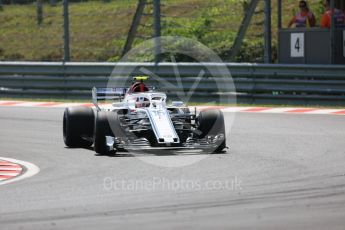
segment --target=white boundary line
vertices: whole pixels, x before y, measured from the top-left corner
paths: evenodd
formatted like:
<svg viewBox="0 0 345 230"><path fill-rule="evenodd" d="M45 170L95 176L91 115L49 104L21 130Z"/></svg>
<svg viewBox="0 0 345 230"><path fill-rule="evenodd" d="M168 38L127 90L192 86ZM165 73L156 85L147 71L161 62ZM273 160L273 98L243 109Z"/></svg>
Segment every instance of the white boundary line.
<svg viewBox="0 0 345 230"><path fill-rule="evenodd" d="M10 158L8 158L0 157L0 161L1 160L7 161L22 165L23 166L26 168L26 171L22 174L17 177L0 182L0 185L2 185L18 181L31 177L37 174L40 170L37 166L31 163L23 161Z"/></svg>

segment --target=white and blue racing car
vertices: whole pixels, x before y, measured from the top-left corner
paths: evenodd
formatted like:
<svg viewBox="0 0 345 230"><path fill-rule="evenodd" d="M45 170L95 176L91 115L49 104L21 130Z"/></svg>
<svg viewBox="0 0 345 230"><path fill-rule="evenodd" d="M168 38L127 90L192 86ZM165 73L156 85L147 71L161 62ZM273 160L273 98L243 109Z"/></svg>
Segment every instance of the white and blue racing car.
<svg viewBox="0 0 345 230"><path fill-rule="evenodd" d="M72 148L81 147L90 147L93 145L96 153L101 154L113 154L119 151L168 150L187 150L194 149L209 152L222 152L226 147L226 139L223 113L219 109L208 110L204 110L197 113L196 108L192 111L180 101L174 101L169 105L167 105L167 97L165 93L155 91L154 87L148 87L143 83L148 77L134 77L132 85L128 88L93 88L92 93L94 108L84 107L72 107L66 108L63 117L63 137L65 145ZM111 104L104 106L99 106L98 100L115 100Z"/></svg>

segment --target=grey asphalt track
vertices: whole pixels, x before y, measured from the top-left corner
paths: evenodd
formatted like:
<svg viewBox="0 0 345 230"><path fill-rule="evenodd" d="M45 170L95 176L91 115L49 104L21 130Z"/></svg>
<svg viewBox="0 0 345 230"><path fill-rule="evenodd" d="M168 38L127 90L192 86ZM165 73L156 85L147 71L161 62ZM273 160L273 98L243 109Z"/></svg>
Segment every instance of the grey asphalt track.
<svg viewBox="0 0 345 230"><path fill-rule="evenodd" d="M118 157L96 156L93 151L85 149L65 149L62 139L62 119L63 109L25 108L1 107L0 112L0 156L19 159L36 164L42 170L36 176L17 182L0 186L0 229L135 229L338 229L345 230L345 116L278 114L237 114L227 143L231 148L227 154L211 155L205 159L186 167L172 168L153 166L129 155L123 155ZM159 179L165 181L163 186L142 187L139 182L148 183ZM110 186L107 181L125 181L119 186ZM227 182L236 182L234 187L217 185ZM136 188L129 186L133 182L139 183ZM188 186L182 186L187 180ZM214 183L211 187L205 186Z"/></svg>

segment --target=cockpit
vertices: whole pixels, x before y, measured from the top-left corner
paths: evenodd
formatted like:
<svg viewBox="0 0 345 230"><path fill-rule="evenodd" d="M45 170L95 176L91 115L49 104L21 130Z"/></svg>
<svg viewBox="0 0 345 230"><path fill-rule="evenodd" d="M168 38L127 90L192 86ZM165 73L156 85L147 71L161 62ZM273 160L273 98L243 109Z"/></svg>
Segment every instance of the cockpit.
<svg viewBox="0 0 345 230"><path fill-rule="evenodd" d="M135 108L139 108L148 107L150 106L150 100L149 98L140 96L141 97L137 97L136 100L135 104Z"/></svg>

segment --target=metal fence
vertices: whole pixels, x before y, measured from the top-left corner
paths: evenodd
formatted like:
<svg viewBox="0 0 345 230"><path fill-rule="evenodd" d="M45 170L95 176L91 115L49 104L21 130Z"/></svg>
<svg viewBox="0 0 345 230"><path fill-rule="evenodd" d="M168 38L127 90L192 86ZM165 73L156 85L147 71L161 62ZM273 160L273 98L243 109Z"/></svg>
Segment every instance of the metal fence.
<svg viewBox="0 0 345 230"><path fill-rule="evenodd" d="M256 104L290 104L313 105L345 105L345 66L329 65L282 65L260 64L241 64L229 63L224 66L231 72L235 88L231 90L239 103ZM1 62L0 67L0 97L22 97L74 99L87 99L91 97L90 91L93 86L100 87L106 87L110 76L121 78L123 72L114 72L115 63L50 63L35 62L31 63L23 62ZM213 82L214 78L222 77L222 73L211 75L209 71L223 64L214 63L161 63L157 65L150 63L117 63L117 67L121 67L122 70L130 70L133 75L138 75L142 74L141 68L143 67L166 79L174 79L174 67L177 67L182 80L182 90L188 90L196 80L196 76L204 69L205 74L195 91L193 101L201 101L206 102L224 90ZM164 86L163 91L175 90Z"/></svg>
<svg viewBox="0 0 345 230"><path fill-rule="evenodd" d="M3 3L21 3L19 4L4 4L0 13L0 32L1 36L0 51L0 61L60 61L70 55L70 61L117 61L121 56L137 5L138 0L119 0L113 1L109 0L79 1L65 0L61 1L23 0L14 0L8 1L2 0ZM196 1L172 0L161 0L160 12L161 30L161 36L186 36L197 40L214 50L225 60L229 60L230 51L238 31L249 0L238 1L228 0ZM250 52L242 52L238 57L239 61L261 62L263 58L263 14L264 0L260 1L242 46L243 51L250 49ZM139 43L153 36L153 8L152 1L146 1L146 3L135 38L134 45ZM68 8L66 2L70 2Z"/></svg>
<svg viewBox="0 0 345 230"><path fill-rule="evenodd" d="M60 61L64 59L72 61L118 61L122 54L137 6L139 0L51 0L47 1L39 0L0 0L0 61ZM239 54L232 61L232 48L243 19L248 12L251 0L204 0L200 1L188 0L160 0L160 12L161 36L183 36L195 39L212 49L225 61L264 62L264 44L268 36L264 40L264 24L265 0L259 0L244 38ZM154 27L154 16L153 1L145 0L145 5L133 44L133 46L155 35L153 31ZM272 1L272 59L276 59L277 28L276 1ZM283 26L285 26L298 9L297 1L283 1ZM310 7L319 21L323 8L319 0L308 0ZM69 2L69 7L65 4Z"/></svg>

